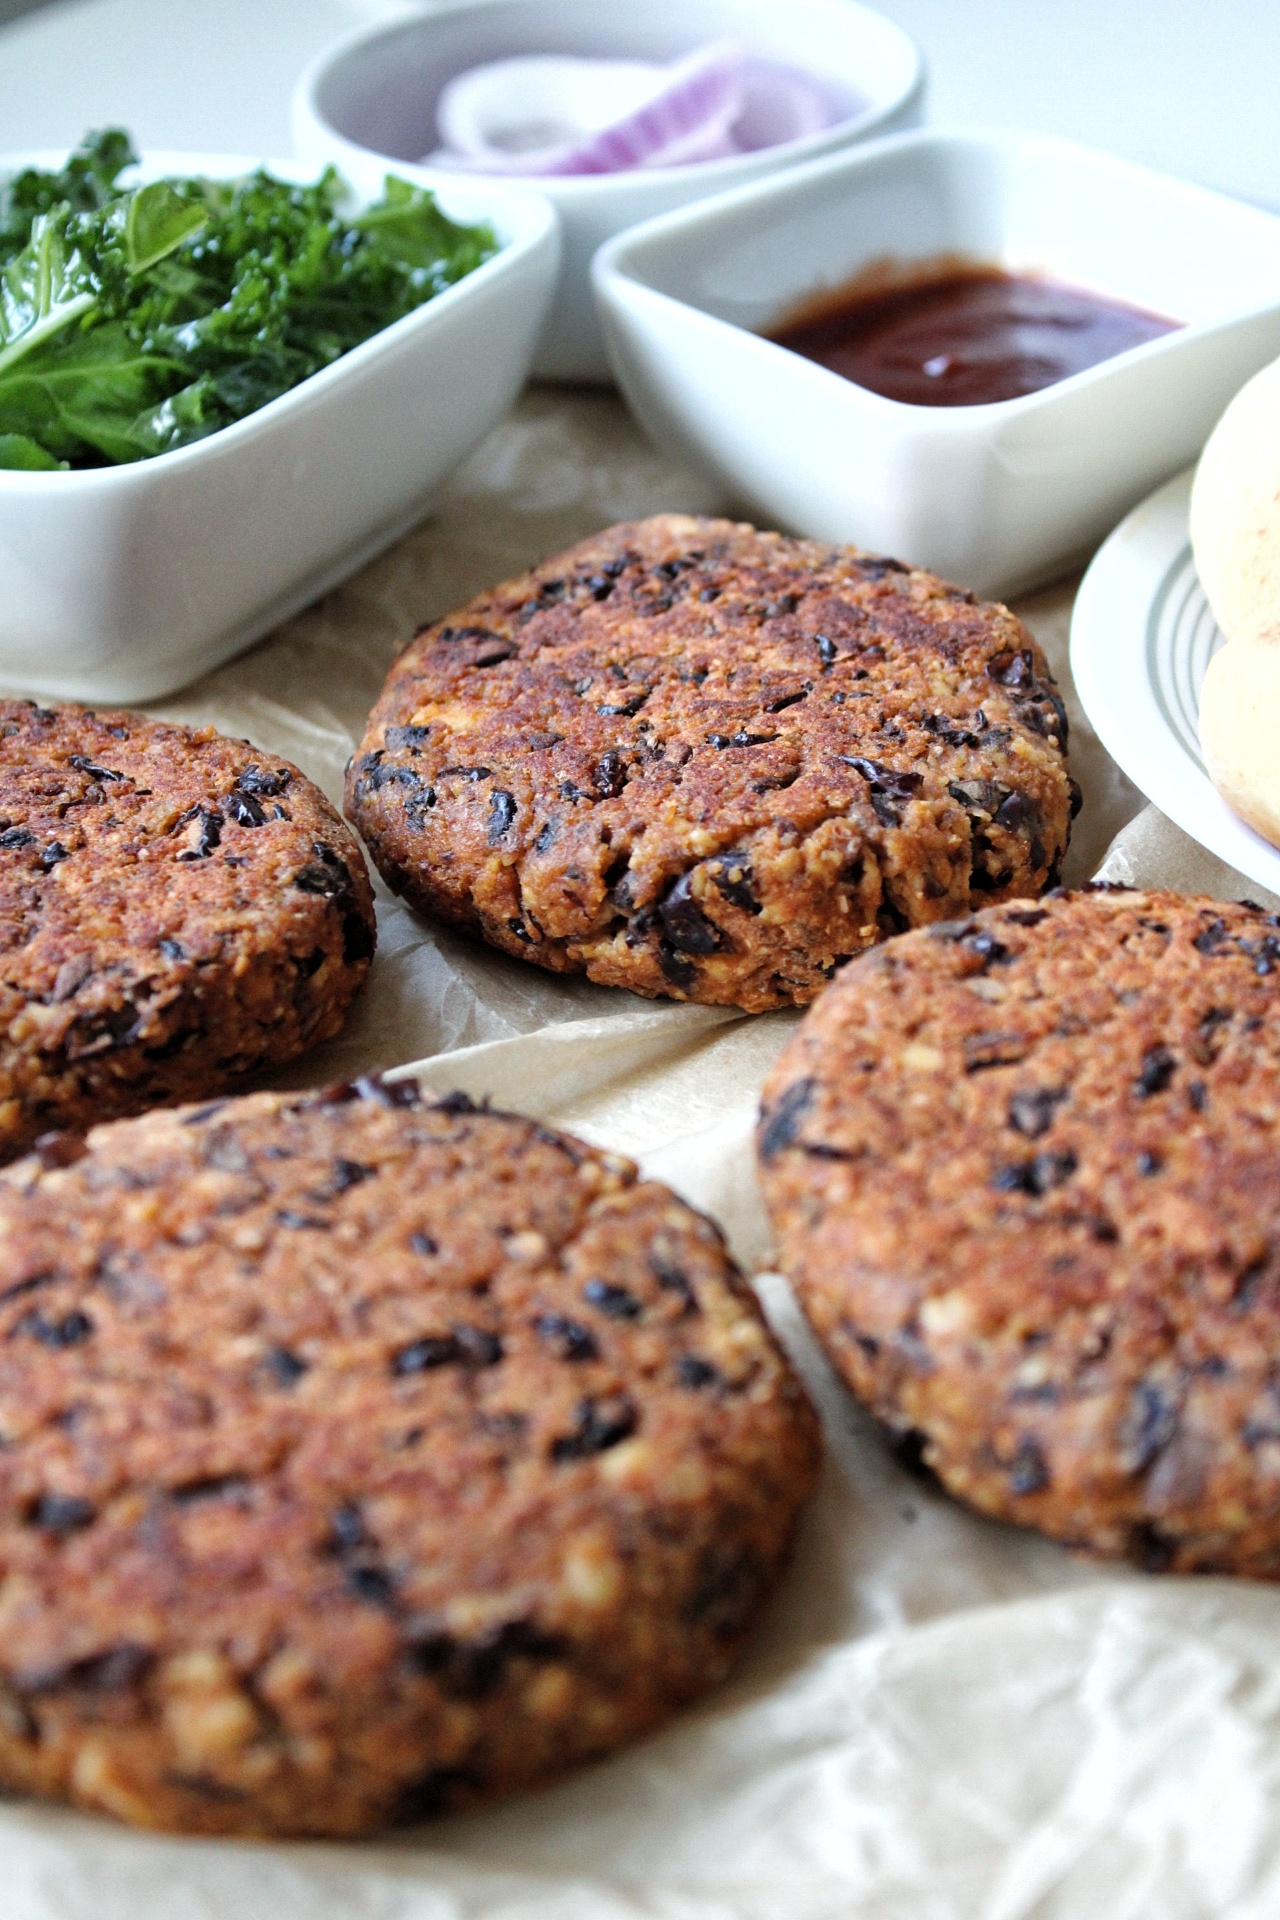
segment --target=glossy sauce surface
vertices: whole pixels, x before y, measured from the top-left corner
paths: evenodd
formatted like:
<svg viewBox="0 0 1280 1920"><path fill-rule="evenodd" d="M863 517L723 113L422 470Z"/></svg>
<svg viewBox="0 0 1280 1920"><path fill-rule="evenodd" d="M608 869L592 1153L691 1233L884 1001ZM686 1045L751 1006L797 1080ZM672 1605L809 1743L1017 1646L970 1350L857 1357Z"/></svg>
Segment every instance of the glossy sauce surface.
<svg viewBox="0 0 1280 1920"><path fill-rule="evenodd" d="M861 386L900 402L927 406L968 406L1009 399L1034 392L1179 327L1176 321L1047 278L1011 274L994 267L953 267L899 286L852 287L824 299L771 333L771 339Z"/></svg>

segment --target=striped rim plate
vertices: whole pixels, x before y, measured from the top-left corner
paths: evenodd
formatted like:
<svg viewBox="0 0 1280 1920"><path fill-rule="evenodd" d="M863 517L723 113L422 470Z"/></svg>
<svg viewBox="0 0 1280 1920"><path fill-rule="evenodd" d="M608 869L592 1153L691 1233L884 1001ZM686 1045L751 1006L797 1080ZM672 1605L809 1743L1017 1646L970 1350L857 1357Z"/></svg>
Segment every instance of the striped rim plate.
<svg viewBox="0 0 1280 1920"><path fill-rule="evenodd" d="M1252 881L1280 894L1280 853L1226 807L1207 775L1198 741L1199 690L1210 658L1224 642L1197 579L1188 538L1188 509L1192 469L1161 487L1127 517L1099 550L1082 583L1072 617L1071 662L1076 691L1098 737L1122 769L1159 809L1187 834Z"/></svg>

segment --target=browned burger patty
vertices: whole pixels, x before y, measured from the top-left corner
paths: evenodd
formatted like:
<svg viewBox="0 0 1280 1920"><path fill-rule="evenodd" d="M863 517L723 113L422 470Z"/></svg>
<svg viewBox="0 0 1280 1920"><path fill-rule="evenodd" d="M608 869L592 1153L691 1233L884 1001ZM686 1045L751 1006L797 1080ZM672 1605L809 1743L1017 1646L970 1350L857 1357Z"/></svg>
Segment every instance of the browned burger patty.
<svg viewBox="0 0 1280 1920"><path fill-rule="evenodd" d="M222 1090L239 1075L293 1058L337 1032L369 969L375 939L372 894L359 844L322 794L298 769L212 731L157 724L136 714L0 701L0 1160L26 1149L40 1134Z"/></svg>
<svg viewBox="0 0 1280 1920"><path fill-rule="evenodd" d="M1067 842L1073 787L1065 770L1066 719L1039 648L1015 617L896 562L720 521L669 515L605 531L421 632L393 668L348 775L347 806L387 881L413 903L530 962L641 992L760 1010L810 1000L844 959L891 932L955 914L992 899L1038 893L1054 874Z"/></svg>
<svg viewBox="0 0 1280 1920"><path fill-rule="evenodd" d="M778 1576L817 1467L816 1421L713 1226L628 1164L515 1116L475 1110L463 1096L419 1101L416 1086L364 1082L318 1095L259 1095L117 1123L61 1148L62 1168L24 1159L0 1178L0 1784L105 1810L135 1824L204 1833L353 1835L530 1784L632 1739L723 1677Z"/></svg>
<svg viewBox="0 0 1280 1920"><path fill-rule="evenodd" d="M1160 892L1084 891L909 934L850 967L807 1017L766 1084L758 1151L781 1258L820 1337L855 1393L917 1446L948 1488L983 1510L1105 1555L1129 1555L1147 1567L1280 1578L1280 915Z"/></svg>

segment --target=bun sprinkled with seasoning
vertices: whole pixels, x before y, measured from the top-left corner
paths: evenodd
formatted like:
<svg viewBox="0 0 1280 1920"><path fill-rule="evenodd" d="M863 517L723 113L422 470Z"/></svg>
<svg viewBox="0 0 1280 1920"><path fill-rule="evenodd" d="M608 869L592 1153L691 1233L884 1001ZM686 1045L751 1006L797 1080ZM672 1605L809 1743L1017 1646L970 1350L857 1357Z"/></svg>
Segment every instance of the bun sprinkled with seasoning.
<svg viewBox="0 0 1280 1920"><path fill-rule="evenodd" d="M0 1160L26 1149L42 1134L222 1091L242 1075L288 1061L337 1033L369 970L375 939L372 893L359 844L317 787L291 765L213 731L155 723L136 714L3 701L0 712Z"/></svg>
<svg viewBox="0 0 1280 1920"><path fill-rule="evenodd" d="M809 1001L846 959L888 934L1009 896L1035 894L1052 881L1067 843L1074 789L1066 771L1066 716L1040 650L1015 616L894 561L720 521L670 515L607 530L421 632L393 668L348 775L347 807L389 884L416 906L472 931L517 958L642 993L760 1010Z"/></svg>
<svg viewBox="0 0 1280 1920"><path fill-rule="evenodd" d="M817 1466L816 1420L713 1225L622 1161L519 1117L475 1109L464 1096L421 1099L415 1083L364 1082L311 1095L263 1094L111 1124L65 1146L51 1169L33 1155L0 1175L0 1364L7 1423L0 1459L0 1783L154 1826L197 1833L354 1835L529 1785L635 1738L724 1676L778 1577Z"/></svg>
<svg viewBox="0 0 1280 1920"><path fill-rule="evenodd" d="M850 967L810 1013L766 1083L758 1142L762 1181L785 1270L823 1344L855 1393L906 1439L953 1493L983 1510L1104 1555L1125 1555L1150 1568L1280 1577L1280 916L1252 907L1157 892L1089 890L1001 908L900 938Z"/></svg>
<svg viewBox="0 0 1280 1920"><path fill-rule="evenodd" d="M1197 571L1217 622L1229 644L1209 659L1199 696L1199 740L1210 776L1232 809L1275 846L1280 846L1280 517L1280 364L1278 360L1253 377L1233 399L1207 442L1197 468L1190 501L1190 530Z"/></svg>

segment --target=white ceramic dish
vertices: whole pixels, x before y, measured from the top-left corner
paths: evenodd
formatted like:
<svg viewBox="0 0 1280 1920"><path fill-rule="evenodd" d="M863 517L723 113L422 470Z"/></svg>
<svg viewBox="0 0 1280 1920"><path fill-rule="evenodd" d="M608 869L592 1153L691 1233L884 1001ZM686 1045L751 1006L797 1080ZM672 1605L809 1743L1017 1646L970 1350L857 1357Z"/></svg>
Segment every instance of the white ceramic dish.
<svg viewBox="0 0 1280 1920"><path fill-rule="evenodd" d="M332 161L364 190L375 190L387 165L427 184L445 177L409 164L436 147L435 101L448 79L475 65L518 53L574 53L667 61L717 40L737 40L754 53L808 68L869 101L865 110L818 134L757 152L670 170L536 181L562 216L565 250L561 282L535 362L535 373L550 378L601 380L611 377L591 298L588 267L600 242L642 220L865 138L919 123L924 89L924 62L910 38L888 20L854 0L684 0L677 6L628 6L611 0L445 0L425 14L358 32L312 63L294 92L293 129L297 150L307 161Z"/></svg>
<svg viewBox="0 0 1280 1920"><path fill-rule="evenodd" d="M763 521L822 538L852 540L924 565L983 593L1009 594L1045 579L1094 545L1139 497L1194 456L1232 393L1280 350L1280 218L1058 139L1020 134L917 133L879 141L664 217L607 244L593 267L597 296L616 375L634 411L658 443L702 464ZM951 252L1052 275L1186 322L1180 329L1034 394L994 404L957 408L911 406L874 394L759 336L798 303L887 257L918 262Z"/></svg>
<svg viewBox="0 0 1280 1920"><path fill-rule="evenodd" d="M1155 805L1197 842L1271 893L1280 894L1280 852L1234 814L1217 792L1206 771L1198 740L1199 692L1209 660L1224 642L1197 577L1187 534L1191 469L1164 485L1127 516L1100 549L1084 578L1073 611L1070 647L1075 688L1094 729L1110 754Z"/></svg>
<svg viewBox="0 0 1280 1920"><path fill-rule="evenodd" d="M256 413L191 446L134 464L65 473L0 471L0 682L11 690L77 699L136 701L159 697L228 658L332 585L403 532L428 509L433 490L506 410L523 384L558 267L557 218L545 199L501 183L468 180L442 184L441 202L454 218L492 221L502 250L474 273ZM225 156L157 152L146 157L141 177L188 172L231 178L259 163ZM0 155L0 173L28 164L61 165L62 154ZM315 173L292 162L268 163L283 177L306 179Z"/></svg>

